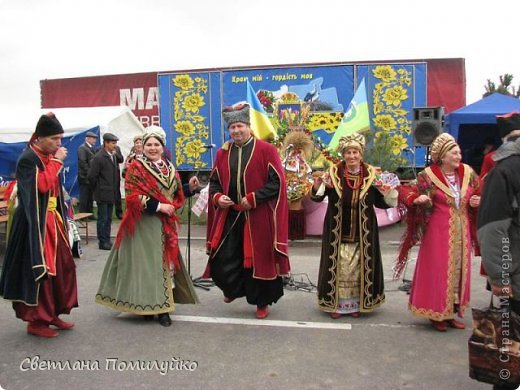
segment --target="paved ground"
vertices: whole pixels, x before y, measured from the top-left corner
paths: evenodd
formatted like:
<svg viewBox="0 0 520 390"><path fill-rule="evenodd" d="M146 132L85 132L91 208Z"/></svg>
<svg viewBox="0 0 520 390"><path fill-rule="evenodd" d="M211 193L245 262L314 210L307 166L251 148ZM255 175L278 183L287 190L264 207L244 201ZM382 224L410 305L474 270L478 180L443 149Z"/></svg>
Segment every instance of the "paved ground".
<svg viewBox="0 0 520 390"><path fill-rule="evenodd" d="M9 302L0 299L1 328L0 333L0 387L11 390L29 388L50 389L161 388L210 389L287 389L485 389L491 387L474 381L468 377L467 341L471 330L450 330L442 334L433 330L425 320L413 317L407 310L407 294L397 289L403 281L386 282L387 302L377 311L357 319L350 317L333 320L318 309L315 294L300 290L286 290L285 296L272 309L267 321L255 320L253 307L240 300L227 305L222 302L222 293L216 288L198 290L201 305L178 305L171 328L163 328L156 322L147 322L135 316L123 315L94 303L94 297L108 253L97 249L97 241L94 237L84 249L83 258L76 260L80 305L68 318L77 324L72 331L64 331L55 339L41 339L26 334L24 324L15 318ZM316 283L320 248L319 236L291 243L290 252L294 279L305 288L307 280ZM403 226L395 225L380 230L386 276L388 280ZM191 272L193 276L201 275L206 259L204 248L204 226L193 226L191 233ZM479 258L473 260L472 305L483 306L490 300L482 278L478 276ZM470 328L472 315L467 311L464 321ZM186 240L182 238L181 243L186 258ZM181 235L185 237L187 228L183 227ZM405 276L411 277L411 268Z"/></svg>

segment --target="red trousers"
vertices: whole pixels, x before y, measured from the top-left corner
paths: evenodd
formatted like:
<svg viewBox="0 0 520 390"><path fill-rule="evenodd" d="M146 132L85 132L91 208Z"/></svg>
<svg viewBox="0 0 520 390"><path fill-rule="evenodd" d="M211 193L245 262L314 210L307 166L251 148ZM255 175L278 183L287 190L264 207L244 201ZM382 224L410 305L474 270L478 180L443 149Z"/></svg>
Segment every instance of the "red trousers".
<svg viewBox="0 0 520 390"><path fill-rule="evenodd" d="M69 314L72 309L78 306L77 289L76 273L74 260L67 242L65 242L62 236L58 235L59 242L57 246L56 261L56 276L47 275L49 276L40 282L37 306L28 306L20 302L13 302L13 307L16 313L16 316L24 321L45 323L47 324L54 320L59 314Z"/></svg>

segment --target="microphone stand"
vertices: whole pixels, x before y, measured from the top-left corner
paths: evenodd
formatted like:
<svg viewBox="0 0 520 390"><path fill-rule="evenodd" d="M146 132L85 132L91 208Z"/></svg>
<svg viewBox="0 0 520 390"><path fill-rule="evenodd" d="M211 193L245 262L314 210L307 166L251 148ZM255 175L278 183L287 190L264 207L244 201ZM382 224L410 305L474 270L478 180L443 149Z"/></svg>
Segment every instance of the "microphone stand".
<svg viewBox="0 0 520 390"><path fill-rule="evenodd" d="M192 205L192 196L188 196L188 213L187 244L187 267L188 273L191 279L194 286L208 291L214 286L214 282L210 279L206 279L199 277L193 278L191 275L191 219L192 209L191 211Z"/></svg>

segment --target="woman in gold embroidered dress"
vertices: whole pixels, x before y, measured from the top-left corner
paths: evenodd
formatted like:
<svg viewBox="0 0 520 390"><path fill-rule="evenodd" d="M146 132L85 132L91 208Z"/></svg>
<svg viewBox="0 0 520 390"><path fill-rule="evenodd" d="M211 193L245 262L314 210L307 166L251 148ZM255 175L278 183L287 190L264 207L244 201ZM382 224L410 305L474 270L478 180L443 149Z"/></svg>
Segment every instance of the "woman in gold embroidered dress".
<svg viewBox="0 0 520 390"><path fill-rule="evenodd" d="M397 191L377 184L376 175L377 169L362 161L365 144L365 138L359 134L353 134L340 139L339 147L344 160L331 167L328 174L316 177L311 196L313 201L321 201L328 196L328 206L324 222L323 239L318 281L318 301L320 308L335 319L345 314L357 317L364 312L371 312L385 301L382 263L379 242L377 220L374 207L383 208L394 207L397 203Z"/></svg>

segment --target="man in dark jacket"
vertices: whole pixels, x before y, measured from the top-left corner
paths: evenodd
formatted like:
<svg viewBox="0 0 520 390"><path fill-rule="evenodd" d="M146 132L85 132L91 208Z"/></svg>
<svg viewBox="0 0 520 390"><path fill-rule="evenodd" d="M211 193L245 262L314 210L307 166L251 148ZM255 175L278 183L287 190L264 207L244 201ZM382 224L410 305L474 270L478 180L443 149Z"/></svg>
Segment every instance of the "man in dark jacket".
<svg viewBox="0 0 520 390"><path fill-rule="evenodd" d="M118 137L110 133L103 134L103 147L93 158L88 174L88 179L93 187L94 200L96 201L98 210L97 233L99 244L99 248L105 250L110 250L112 245L110 238L113 208L116 202L119 190L119 184L120 180L118 163L115 151L117 145Z"/></svg>
<svg viewBox="0 0 520 390"><path fill-rule="evenodd" d="M93 211L93 189L88 180L88 171L90 167L92 159L93 159L96 151L95 147L97 136L94 132L86 132L85 142L79 147L77 152L78 158L78 180L80 193L79 198L79 212L92 213ZM91 219L95 219L93 216Z"/></svg>
<svg viewBox="0 0 520 390"><path fill-rule="evenodd" d="M114 208L115 206L115 214L118 219L122 219L123 216L122 201L121 193L120 188L121 177L120 164L124 162L124 158L123 155L119 146L116 146L115 152L117 171L118 169L118 190L116 193L116 198Z"/></svg>
<svg viewBox="0 0 520 390"><path fill-rule="evenodd" d="M520 315L520 163L520 116L517 112L497 117L498 132L504 141L493 157L495 165L486 176L481 199L478 217L478 237L482 258L482 263L487 274L493 295L500 297L500 305L504 312L502 316L502 329L512 330L509 338L502 338L502 344L498 345L500 352L500 361L504 363L509 361L508 353L513 341L504 342L508 339L519 342L514 329L514 323L509 324L509 310ZM502 385L495 385L493 389L516 389L520 382L513 383L509 382ZM496 372L501 369L500 364Z"/></svg>
<svg viewBox="0 0 520 390"><path fill-rule="evenodd" d="M478 218L478 237L484 266L494 295L510 298L511 309L520 315L520 174L520 116L517 112L497 117L497 123L500 134L504 139L504 143L496 152L494 157L495 166L487 175L482 195Z"/></svg>

